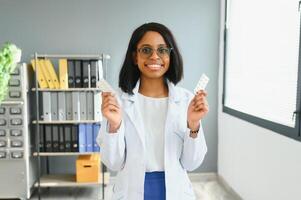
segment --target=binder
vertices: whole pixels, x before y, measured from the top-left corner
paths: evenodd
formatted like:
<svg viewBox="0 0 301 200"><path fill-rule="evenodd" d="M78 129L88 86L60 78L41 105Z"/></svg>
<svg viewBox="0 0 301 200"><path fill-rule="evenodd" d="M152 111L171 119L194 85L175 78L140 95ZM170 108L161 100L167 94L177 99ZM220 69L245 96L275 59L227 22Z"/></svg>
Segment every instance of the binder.
<svg viewBox="0 0 301 200"><path fill-rule="evenodd" d="M86 124L86 152L93 152L93 133L92 124Z"/></svg>
<svg viewBox="0 0 301 200"><path fill-rule="evenodd" d="M58 127L57 125L53 125L52 128L52 148L53 152L59 152L59 132Z"/></svg>
<svg viewBox="0 0 301 200"><path fill-rule="evenodd" d="M80 105L79 92L72 92L72 119L75 120L79 121L80 119Z"/></svg>
<svg viewBox="0 0 301 200"><path fill-rule="evenodd" d="M80 60L76 60L74 61L75 77L75 87L78 88L82 88L82 69L81 62Z"/></svg>
<svg viewBox="0 0 301 200"><path fill-rule="evenodd" d="M41 152L45 152L45 136L44 127L43 125L39 125L39 137L40 135L39 140L39 151Z"/></svg>
<svg viewBox="0 0 301 200"><path fill-rule="evenodd" d="M45 141L46 147L45 151L48 152L52 152L52 126L50 125L46 125L44 126L45 128Z"/></svg>
<svg viewBox="0 0 301 200"><path fill-rule="evenodd" d="M72 144L71 138L72 130L71 125L64 125L64 130L65 146L65 151L67 152L71 152L71 142Z"/></svg>
<svg viewBox="0 0 301 200"><path fill-rule="evenodd" d="M68 89L68 66L67 59L59 59L59 77L60 89Z"/></svg>
<svg viewBox="0 0 301 200"><path fill-rule="evenodd" d="M60 85L58 77L56 72L52 63L49 59L45 59L44 62L45 66L48 71L50 75L50 79L51 78L54 85L55 89L59 89L60 87Z"/></svg>
<svg viewBox="0 0 301 200"><path fill-rule="evenodd" d="M80 120L86 120L87 118L87 104L90 104L90 102L87 102L87 99L86 92L81 92L79 93L80 97Z"/></svg>
<svg viewBox="0 0 301 200"><path fill-rule="evenodd" d="M43 103L39 103L39 113L36 113L40 115L36 117L40 120L44 120L44 105ZM40 92L39 94L38 92L38 101L40 102L44 102L43 98L44 92Z"/></svg>
<svg viewBox="0 0 301 200"><path fill-rule="evenodd" d="M65 102L66 98L66 93L64 92L58 92L58 120L66 120L66 101ZM69 105L70 103L71 102L67 102Z"/></svg>
<svg viewBox="0 0 301 200"><path fill-rule="evenodd" d="M77 152L79 151L79 147L78 134L78 125L72 125L72 144L71 151L73 152Z"/></svg>
<svg viewBox="0 0 301 200"><path fill-rule="evenodd" d="M97 137L99 133L100 128L100 124L93 124L93 152L100 152L100 148L97 142Z"/></svg>
<svg viewBox="0 0 301 200"><path fill-rule="evenodd" d="M97 61L91 61L90 64L90 73L91 79L90 77L91 86L92 88L96 88L96 81L97 65Z"/></svg>
<svg viewBox="0 0 301 200"><path fill-rule="evenodd" d="M42 106L42 117L44 121L51 121L52 119L51 101L51 92L43 92L41 93L42 97L42 103L43 101Z"/></svg>
<svg viewBox="0 0 301 200"><path fill-rule="evenodd" d="M63 125L59 125L58 127L59 131L58 129L59 133L59 151L61 152L65 152L65 146L64 131L64 127Z"/></svg>
<svg viewBox="0 0 301 200"><path fill-rule="evenodd" d="M88 61L82 61L82 78L83 84L81 85L85 88L88 88L89 86L89 82L90 78L89 73L90 62Z"/></svg>
<svg viewBox="0 0 301 200"><path fill-rule="evenodd" d="M43 70L42 72L38 59L37 62L37 68L35 65L35 60L33 60L35 59L31 60L31 64L34 71L37 69L38 69L37 76L38 81L39 85L39 87L43 89L48 88L48 84L43 73Z"/></svg>
<svg viewBox="0 0 301 200"><path fill-rule="evenodd" d="M86 125L84 124L79 124L78 131L78 138L79 152L86 152Z"/></svg>
<svg viewBox="0 0 301 200"><path fill-rule="evenodd" d="M86 97L86 102L87 102L85 106L86 106L87 116L87 120L94 120L94 93L92 92L87 92L86 95L87 99Z"/></svg>
<svg viewBox="0 0 301 200"><path fill-rule="evenodd" d="M100 60L97 61L96 74L97 72L96 77L96 86L97 88L100 83L99 81L103 78L103 68L102 61Z"/></svg>
<svg viewBox="0 0 301 200"><path fill-rule="evenodd" d="M54 84L50 73L48 68L47 68L43 59L39 59L38 62L39 60L39 66L42 72L43 73L46 80L48 84L48 86L50 89L54 89L56 88Z"/></svg>
<svg viewBox="0 0 301 200"><path fill-rule="evenodd" d="M54 120L58 120L58 92L51 92L51 119Z"/></svg>
<svg viewBox="0 0 301 200"><path fill-rule="evenodd" d="M73 103L72 102L72 94L71 92L67 92L65 93L66 101L65 103L66 107L66 120L71 120L73 119L73 115L72 111L73 113L72 107Z"/></svg>
<svg viewBox="0 0 301 200"><path fill-rule="evenodd" d="M67 60L68 70L68 87L70 88L74 88L75 86L75 79L74 75L75 76L74 61L72 60Z"/></svg>
<svg viewBox="0 0 301 200"><path fill-rule="evenodd" d="M94 120L97 121L102 121L101 107L102 101L101 93L99 92L95 92L94 95Z"/></svg>

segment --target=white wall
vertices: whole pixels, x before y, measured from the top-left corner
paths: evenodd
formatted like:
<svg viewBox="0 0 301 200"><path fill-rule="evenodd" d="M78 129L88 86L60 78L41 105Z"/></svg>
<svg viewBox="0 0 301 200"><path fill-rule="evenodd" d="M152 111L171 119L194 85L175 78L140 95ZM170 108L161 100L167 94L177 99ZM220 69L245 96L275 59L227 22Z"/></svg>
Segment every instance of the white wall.
<svg viewBox="0 0 301 200"><path fill-rule="evenodd" d="M234 117L222 112L222 88L223 68L222 64L223 56L223 44L221 41L220 48L219 90L218 113L218 172L235 191L245 200L301 200L301 142L296 141L250 123ZM221 38L222 38L224 7L224 1L222 0L221 12Z"/></svg>

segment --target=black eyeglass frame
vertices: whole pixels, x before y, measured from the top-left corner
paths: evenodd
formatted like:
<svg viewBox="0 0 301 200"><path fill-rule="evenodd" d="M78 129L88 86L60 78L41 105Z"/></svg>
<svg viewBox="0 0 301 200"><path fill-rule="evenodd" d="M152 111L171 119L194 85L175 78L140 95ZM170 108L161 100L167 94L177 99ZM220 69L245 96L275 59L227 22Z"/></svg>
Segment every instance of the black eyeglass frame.
<svg viewBox="0 0 301 200"><path fill-rule="evenodd" d="M148 58L152 56L154 51L156 51L156 53L160 58L164 58L161 53L159 53L160 48L161 50L164 49L166 50L167 48L168 52L166 55L169 57L170 57L170 55L173 49L172 47L160 47L156 49L153 48L148 46L144 46L142 47L137 49L137 52L143 57ZM143 49L147 49L145 48L151 49L151 53L150 51L149 55L145 54L144 52L144 54L140 51Z"/></svg>

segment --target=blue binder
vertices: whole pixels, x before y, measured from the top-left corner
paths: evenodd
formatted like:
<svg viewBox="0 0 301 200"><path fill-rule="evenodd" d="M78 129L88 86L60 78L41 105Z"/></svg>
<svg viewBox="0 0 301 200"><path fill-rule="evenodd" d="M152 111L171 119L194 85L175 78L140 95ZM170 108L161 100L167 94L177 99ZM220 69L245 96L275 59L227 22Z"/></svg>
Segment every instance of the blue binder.
<svg viewBox="0 0 301 200"><path fill-rule="evenodd" d="M86 152L93 152L93 133L92 124L87 124L86 127Z"/></svg>
<svg viewBox="0 0 301 200"><path fill-rule="evenodd" d="M87 143L86 138L86 125L84 124L79 124L78 131L78 138L79 152L86 152L86 147Z"/></svg>
<svg viewBox="0 0 301 200"><path fill-rule="evenodd" d="M100 152L100 148L97 142L97 138L100 128L100 124L93 124L93 152Z"/></svg>

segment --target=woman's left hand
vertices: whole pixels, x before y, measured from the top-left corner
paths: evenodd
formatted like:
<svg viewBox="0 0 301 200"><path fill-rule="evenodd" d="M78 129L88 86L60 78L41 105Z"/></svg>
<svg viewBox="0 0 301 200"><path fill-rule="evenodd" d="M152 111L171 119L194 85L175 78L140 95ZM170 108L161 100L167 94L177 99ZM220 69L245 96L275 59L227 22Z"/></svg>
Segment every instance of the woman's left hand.
<svg viewBox="0 0 301 200"><path fill-rule="evenodd" d="M208 103L206 99L207 95L207 92L203 90L201 90L197 92L197 93L191 101L188 108L187 118L188 128L190 128L192 130L197 130L199 127L199 121L209 112L209 108Z"/></svg>

